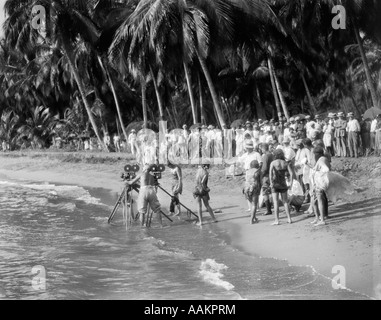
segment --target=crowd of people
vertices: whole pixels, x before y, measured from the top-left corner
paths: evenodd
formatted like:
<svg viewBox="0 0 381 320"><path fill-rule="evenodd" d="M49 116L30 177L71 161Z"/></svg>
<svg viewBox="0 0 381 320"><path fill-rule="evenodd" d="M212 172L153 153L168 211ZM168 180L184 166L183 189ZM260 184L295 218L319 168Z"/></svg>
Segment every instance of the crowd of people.
<svg viewBox="0 0 381 320"><path fill-rule="evenodd" d="M316 114L315 118L309 116L300 116L292 117L287 121L281 118L279 122L271 120L241 123L231 128L225 126L222 131L211 125L195 126L190 130L184 124L182 132L175 130L167 134L164 148L170 149L174 156L192 160L199 157L197 150L198 144L202 145L200 152L203 158L218 158L222 156L226 159L240 156L244 151L244 146L247 141L252 141L255 147L267 142L273 150L284 141L289 141L290 146L296 150L298 149L297 142L307 138L312 141L322 140L327 151L332 157L355 157L375 155L381 156L381 114L373 119L364 119L358 121L352 112L345 115L342 111L336 114L330 113L326 119Z"/></svg>
<svg viewBox="0 0 381 320"><path fill-rule="evenodd" d="M328 197L326 192L329 186L329 175L332 157L351 157L368 156L373 153L379 155L381 138L381 115L371 121L364 119L360 123L351 112L345 118L343 113L328 114L328 119L323 120L317 115L314 120L309 116L291 118L289 122L264 121L260 120L253 123L249 121L234 128L225 127L223 131L211 126L196 125L189 130L186 125L180 130L176 130L166 134L160 146L154 134L152 142L145 134L142 144L138 133L132 132L129 138L132 150L142 164L146 164L158 162L157 152L164 152L168 157L174 180L172 188L173 196L170 207L171 214L175 214L176 205L179 213L179 196L183 190L181 168L183 164L197 164L198 168L193 194L199 205L199 224L202 224L202 202L215 222L214 212L210 206L210 190L208 186L209 168L215 158L222 157L227 164L232 158L234 174L245 174L245 184L242 191L248 203L248 211L251 217L250 221L252 225L259 221L257 216L259 208L265 208L263 215L274 215L273 225L280 225L279 208L283 204L288 223L292 223L292 211L299 212L304 204L309 206L306 214L315 218L310 222L316 226L325 225L328 218ZM152 146L149 157L145 157L150 141ZM175 162L180 159L186 162ZM193 159L197 162L188 161Z"/></svg>

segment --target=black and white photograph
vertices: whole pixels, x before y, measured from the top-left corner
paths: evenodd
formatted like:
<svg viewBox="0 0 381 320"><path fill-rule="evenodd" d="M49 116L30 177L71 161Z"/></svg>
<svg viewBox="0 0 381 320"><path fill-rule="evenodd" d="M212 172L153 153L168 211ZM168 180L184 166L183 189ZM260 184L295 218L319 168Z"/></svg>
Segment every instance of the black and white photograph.
<svg viewBox="0 0 381 320"><path fill-rule="evenodd" d="M246 301L275 300L381 300L381 0L0 0L0 300L120 300L132 302L128 307L142 317L163 316L167 317L241 315Z"/></svg>

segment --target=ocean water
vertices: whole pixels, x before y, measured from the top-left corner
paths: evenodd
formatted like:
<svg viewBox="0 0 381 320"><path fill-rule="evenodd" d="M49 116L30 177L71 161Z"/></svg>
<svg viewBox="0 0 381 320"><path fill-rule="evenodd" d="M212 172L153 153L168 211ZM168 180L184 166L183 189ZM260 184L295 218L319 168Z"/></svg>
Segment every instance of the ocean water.
<svg viewBox="0 0 381 320"><path fill-rule="evenodd" d="M152 229L146 230L136 226L126 231L120 211L111 225L106 222L118 195L104 190L89 190L76 186L0 181L0 299L139 299L178 300L213 299L220 300L251 299L362 299L367 297L350 291L332 289L331 281L318 274L311 268L290 266L284 261L247 255L230 245L228 235L215 224L199 229L185 218L175 221L171 227L160 229L154 219Z"/></svg>

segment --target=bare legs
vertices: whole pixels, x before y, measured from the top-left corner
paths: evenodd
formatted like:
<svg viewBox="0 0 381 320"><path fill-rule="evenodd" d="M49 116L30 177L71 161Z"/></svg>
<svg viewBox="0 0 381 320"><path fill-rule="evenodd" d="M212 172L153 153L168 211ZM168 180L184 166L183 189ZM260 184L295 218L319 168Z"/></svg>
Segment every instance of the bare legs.
<svg viewBox="0 0 381 320"><path fill-rule="evenodd" d="M248 205L248 209L247 212L252 212L253 209L252 204L253 203L248 200L247 201Z"/></svg>
<svg viewBox="0 0 381 320"><path fill-rule="evenodd" d="M258 218L257 220L256 215L258 208L259 196L255 195L254 197L253 195L253 202L251 202L252 209L251 212L251 224L258 222Z"/></svg>
<svg viewBox="0 0 381 320"><path fill-rule="evenodd" d="M199 221L197 224L198 226L202 226L202 200L203 202L205 207L209 213L213 220L213 222L217 222L212 209L209 204L208 199L204 197L197 197L198 203L198 211Z"/></svg>
<svg viewBox="0 0 381 320"><path fill-rule="evenodd" d="M274 211L275 219L274 223L271 224L273 225L278 225L280 224L279 219L279 193L272 193L273 200L274 206ZM287 192L283 193L281 193L281 198L285 208L286 214L288 219L288 223L290 223L291 225L292 222L290 214L290 205L289 207Z"/></svg>
<svg viewBox="0 0 381 320"><path fill-rule="evenodd" d="M328 215L326 203L325 195L321 193L318 193L316 196L317 199L314 201L314 205L315 219L312 223L311 221L312 224L320 225L324 225L326 224L325 221L327 215Z"/></svg>

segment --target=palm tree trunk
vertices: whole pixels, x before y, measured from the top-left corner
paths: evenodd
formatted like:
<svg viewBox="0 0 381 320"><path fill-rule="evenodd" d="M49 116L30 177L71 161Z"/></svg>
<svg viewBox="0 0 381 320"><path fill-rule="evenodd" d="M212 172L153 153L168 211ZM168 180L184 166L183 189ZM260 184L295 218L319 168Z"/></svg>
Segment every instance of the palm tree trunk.
<svg viewBox="0 0 381 320"><path fill-rule="evenodd" d="M142 100L143 119L144 123L144 128L147 128L148 122L147 106L146 87L146 81L144 76L142 72L140 75L141 88Z"/></svg>
<svg viewBox="0 0 381 320"><path fill-rule="evenodd" d="M196 105L195 100L193 93L191 82L191 77L189 69L186 63L187 62L183 62L184 69L187 83L188 91L189 96L192 110L193 122L193 124L196 124L198 122L198 118Z"/></svg>
<svg viewBox="0 0 381 320"><path fill-rule="evenodd" d="M176 109L174 105L172 97L171 98L171 103L172 111L174 116L175 124L176 128L180 128L178 120L179 120L179 117Z"/></svg>
<svg viewBox="0 0 381 320"><path fill-rule="evenodd" d="M256 82L256 92L258 100L258 106L257 113L257 117L262 119L266 118L266 113L263 107L262 101L258 85Z"/></svg>
<svg viewBox="0 0 381 320"><path fill-rule="evenodd" d="M166 108L167 114L172 126L172 127L176 127L176 125L173 119L174 119L174 116L172 116L169 109L168 108L167 106Z"/></svg>
<svg viewBox="0 0 381 320"><path fill-rule="evenodd" d="M151 78L152 76L154 86L157 99L159 111L160 117L160 121L163 121L164 119L164 112L163 105L159 90L157 82L152 68L150 64L149 69L150 67Z"/></svg>
<svg viewBox="0 0 381 320"><path fill-rule="evenodd" d="M199 93L200 97L200 106L201 120L201 124L206 124L206 122L203 100L202 86L200 74L198 74Z"/></svg>
<svg viewBox="0 0 381 320"><path fill-rule="evenodd" d="M103 149L108 151L108 150L106 146L103 142L100 135L94 118L89 104L86 97L84 87L83 85L77 69L76 69L74 61L71 54L71 51L68 44L67 44L65 40L63 42L63 49L66 56L68 60L70 67L72 71L79 90L84 105L88 115L89 119L99 143L102 148Z"/></svg>
<svg viewBox="0 0 381 320"><path fill-rule="evenodd" d="M208 69L206 63L205 59L201 57L201 55L197 51L197 55L204 74L207 81L208 85L212 98L214 106L214 108L218 117L219 123L220 123L220 127L223 128L226 124L224 116L219 104L219 101L217 93L210 74Z"/></svg>
<svg viewBox="0 0 381 320"><path fill-rule="evenodd" d="M289 120L290 118L290 116L287 107L282 91L281 85L276 73L273 63L271 62L272 71L274 78L275 83L279 97L286 119ZM270 59L271 61L271 58Z"/></svg>
<svg viewBox="0 0 381 320"><path fill-rule="evenodd" d="M365 52L362 40L360 36L358 28L356 24L354 24L354 29L356 37L357 42L359 46L361 56L364 66L364 68L368 84L369 90L370 91L373 104L374 107L378 107L378 102L376 92L372 78L367 58Z"/></svg>
<svg viewBox="0 0 381 320"><path fill-rule="evenodd" d="M272 62L270 58L268 60L268 65L270 78L273 91L274 98L276 107L278 114L279 120L282 116L282 114L280 102L276 86L273 74Z"/></svg>
<svg viewBox="0 0 381 320"><path fill-rule="evenodd" d="M127 141L128 141L128 137L122 116L119 102L113 82L107 66L104 66L102 59L99 55L98 60L105 77L108 81L110 85L111 91L112 91L119 119L119 123L122 129L123 134L126 140Z"/></svg>
<svg viewBox="0 0 381 320"><path fill-rule="evenodd" d="M317 113L316 106L313 99L307 83L303 73L301 73L301 77L304 85L309 102L311 107L311 111L315 114Z"/></svg>

